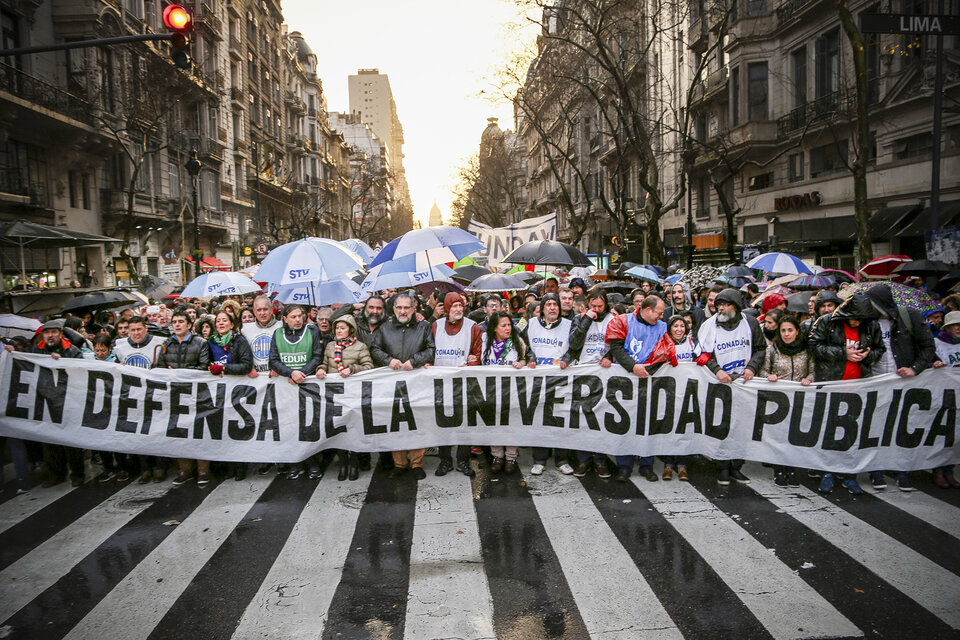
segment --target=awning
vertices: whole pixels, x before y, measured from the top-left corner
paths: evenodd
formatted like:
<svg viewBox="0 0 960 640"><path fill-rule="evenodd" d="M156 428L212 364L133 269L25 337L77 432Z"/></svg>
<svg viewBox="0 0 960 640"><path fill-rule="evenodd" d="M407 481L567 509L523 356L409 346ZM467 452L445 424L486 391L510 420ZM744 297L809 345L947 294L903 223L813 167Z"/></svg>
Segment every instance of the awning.
<svg viewBox="0 0 960 640"><path fill-rule="evenodd" d="M200 264L201 270L206 271L211 271L215 270L222 271L231 271L231 266L210 255L209 257L202 257ZM192 264L195 261L190 257L186 257L183 259Z"/></svg>
<svg viewBox="0 0 960 640"><path fill-rule="evenodd" d="M896 235L897 230L902 221L915 212L919 210L921 205L919 204L890 206L882 208L872 215L868 222L868 233L870 237L876 240L883 239L889 239ZM855 238L857 234L855 232L848 237Z"/></svg>
<svg viewBox="0 0 960 640"><path fill-rule="evenodd" d="M960 201L948 201L950 202L940 203L939 212L939 224L935 224L933 217L933 210L928 207L924 208L920 213L910 224L896 234L901 237L916 236L923 236L925 232L933 229L946 227L955 225L960 215Z"/></svg>

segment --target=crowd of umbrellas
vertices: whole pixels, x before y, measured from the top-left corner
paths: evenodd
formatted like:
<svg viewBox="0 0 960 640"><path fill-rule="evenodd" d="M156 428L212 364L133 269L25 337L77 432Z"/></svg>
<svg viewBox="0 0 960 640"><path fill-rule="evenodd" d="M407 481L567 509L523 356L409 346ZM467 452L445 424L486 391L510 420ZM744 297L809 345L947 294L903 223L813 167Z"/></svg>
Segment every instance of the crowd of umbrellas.
<svg viewBox="0 0 960 640"><path fill-rule="evenodd" d="M547 240L524 243L501 260L507 265L495 271L477 264L470 255L485 249L479 238L457 227L437 226L409 231L376 250L357 238L342 241L320 238L307 238L284 244L270 251L261 263L236 272L214 271L197 276L178 293L176 285L161 278L142 276L139 291L116 290L87 293L72 300L62 309L76 314L99 309L143 306L150 300L178 297L200 298L267 293L279 302L321 306L337 303L363 303L374 291L413 288L424 291L509 292L525 290L547 277L582 278L588 286L598 286L608 291L627 293L645 281L664 286L682 283L691 291L717 284L757 292L751 303L756 304L772 292L785 296L791 309L805 312L810 296L823 288L838 288L842 297L883 283L891 285L896 302L925 312L938 306L924 288L903 284L909 278L937 277L935 288L941 295L960 289L960 271L933 260L913 260L903 255L884 256L867 263L857 274L811 265L790 254L779 252L761 254L743 265L699 266L686 270L626 262L613 269L597 269L589 258L573 245ZM21 318L0 316L0 336L32 330Z"/></svg>

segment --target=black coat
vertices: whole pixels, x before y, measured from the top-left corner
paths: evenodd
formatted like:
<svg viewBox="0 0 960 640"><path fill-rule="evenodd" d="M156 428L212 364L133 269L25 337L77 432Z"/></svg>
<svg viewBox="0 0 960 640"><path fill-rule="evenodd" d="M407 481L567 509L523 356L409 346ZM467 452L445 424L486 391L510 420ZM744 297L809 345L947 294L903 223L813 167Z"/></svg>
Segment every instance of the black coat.
<svg viewBox="0 0 960 640"><path fill-rule="evenodd" d="M814 321L808 340L808 351L814 360L815 377L818 382L842 379L847 362L845 328L846 320L853 318L860 320L859 331L861 349L869 347L870 351L861 363L863 377L870 377L872 367L880 360L885 350L879 325L875 317L876 313L864 294L856 294L839 306L833 313L822 315Z"/></svg>
<svg viewBox="0 0 960 640"><path fill-rule="evenodd" d="M83 358L81 350L63 337L60 341L49 345L42 341L37 345L30 347L27 352L36 354L51 355L56 354L64 358Z"/></svg>
<svg viewBox="0 0 960 640"><path fill-rule="evenodd" d="M402 362L409 360L414 368L421 367L434 361L435 347L431 323L424 321L417 321L415 315L407 324L402 324L393 316L388 320L383 322L373 335L370 345L370 349L375 365L380 366L387 366L394 357Z"/></svg>
<svg viewBox="0 0 960 640"><path fill-rule="evenodd" d="M240 332L234 332L232 338L225 348L230 354L232 363L224 365L224 374L229 375L248 375L254 367L252 350L248 341Z"/></svg>
<svg viewBox="0 0 960 640"><path fill-rule="evenodd" d="M165 351L158 356L155 368L193 369L200 370L207 370L210 364L210 351L208 343L202 338L193 332L188 339L181 342L173 335L164 342Z"/></svg>
<svg viewBox="0 0 960 640"><path fill-rule="evenodd" d="M879 285L867 291L867 295L875 307L891 321L890 346L897 368L908 367L918 374L929 367L934 360L936 353L936 347L929 326L919 311L911 308L905 309L910 321L910 328L905 324L899 308L894 301L889 286Z"/></svg>

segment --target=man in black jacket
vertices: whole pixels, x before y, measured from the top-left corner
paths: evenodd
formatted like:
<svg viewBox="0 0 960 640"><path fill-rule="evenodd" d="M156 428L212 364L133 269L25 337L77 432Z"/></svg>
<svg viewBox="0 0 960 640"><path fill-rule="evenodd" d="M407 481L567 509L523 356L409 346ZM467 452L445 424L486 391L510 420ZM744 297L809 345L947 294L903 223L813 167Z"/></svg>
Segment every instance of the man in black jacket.
<svg viewBox="0 0 960 640"><path fill-rule="evenodd" d="M872 288L865 293L880 316L878 320L885 351L875 367L874 374L894 373L903 378L913 377L928 368L934 360L936 349L932 333L922 314L915 309L898 306L893 299L892 292L888 285L882 284ZM914 491L908 472L898 471L897 476L898 487L903 491ZM871 471L870 476L873 487L878 490L885 489L887 485L882 471Z"/></svg>
<svg viewBox="0 0 960 640"><path fill-rule="evenodd" d="M84 462L82 449L58 445L43 443L42 448L47 477L41 486L46 487L52 487L64 481L68 468L71 476L72 485L77 488L83 484L84 476ZM48 355L55 360L61 358L82 358L82 351L64 338L62 332L64 320L52 320L45 323L41 328L42 340L35 346L30 347L29 353Z"/></svg>
<svg viewBox="0 0 960 640"><path fill-rule="evenodd" d="M380 327L374 335L370 348L372 357L376 366L387 366L396 371L409 371L433 362L435 350L431 324L425 321L418 321L415 316L414 298L411 294L403 292L393 297L393 316ZM412 468L415 476L418 480L427 477L422 467L425 448L393 452L394 467L390 477L397 477L403 474L407 468Z"/></svg>

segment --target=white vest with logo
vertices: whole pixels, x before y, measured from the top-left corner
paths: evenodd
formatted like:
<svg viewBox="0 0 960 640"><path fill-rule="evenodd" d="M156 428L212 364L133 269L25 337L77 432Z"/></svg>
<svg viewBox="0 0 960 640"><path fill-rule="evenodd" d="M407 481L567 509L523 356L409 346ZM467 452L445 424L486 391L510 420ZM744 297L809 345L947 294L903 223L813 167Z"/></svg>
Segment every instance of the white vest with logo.
<svg viewBox="0 0 960 640"><path fill-rule="evenodd" d="M559 366L562 356L567 352L571 323L570 319L562 319L553 329L547 329L538 318L533 318L527 328L527 334L530 341L530 348L536 357L538 366Z"/></svg>
<svg viewBox="0 0 960 640"><path fill-rule="evenodd" d="M145 345L138 347L134 347L129 338L118 340L113 350L118 362L129 366L133 366L148 369L153 367L156 359L162 350L158 348L163 345L165 340L158 336L149 336Z"/></svg>
<svg viewBox="0 0 960 640"><path fill-rule="evenodd" d="M615 316L608 312L601 322L592 321L584 341L583 347L578 360L578 364L592 364L599 363L607 354L609 350L609 346L605 340L607 328L609 324Z"/></svg>
<svg viewBox="0 0 960 640"><path fill-rule="evenodd" d="M436 327L434 339L435 347L434 366L450 366L454 367L465 365L469 356L472 339L472 328L477 323L464 317L461 321L460 331L454 335L449 335L446 330L447 318L441 318L435 322Z"/></svg>
<svg viewBox="0 0 960 640"><path fill-rule="evenodd" d="M242 326L241 333L247 340L251 347L253 355L254 365L257 372L269 372L269 357L273 335L278 325L276 320L267 327L261 327L258 322L247 323Z"/></svg>
<svg viewBox="0 0 960 640"><path fill-rule="evenodd" d="M939 339L935 339L936 353L943 363L951 367L960 367L960 344L951 344Z"/></svg>
<svg viewBox="0 0 960 640"><path fill-rule="evenodd" d="M692 338L687 338L679 344L676 344L676 355L678 363L693 363L699 355L699 350L698 346L694 344Z"/></svg>
<svg viewBox="0 0 960 640"><path fill-rule="evenodd" d="M717 316L715 315L707 319L701 327L700 332L700 345L704 353L713 353L720 368L730 375L742 374L752 355L752 333L751 328L746 317L742 317L738 325L732 330L728 330L717 323Z"/></svg>

